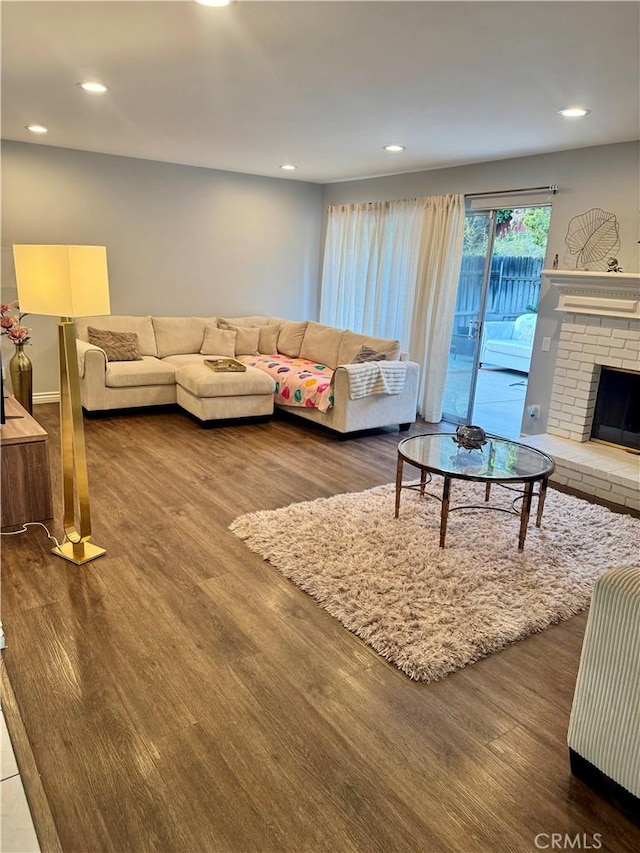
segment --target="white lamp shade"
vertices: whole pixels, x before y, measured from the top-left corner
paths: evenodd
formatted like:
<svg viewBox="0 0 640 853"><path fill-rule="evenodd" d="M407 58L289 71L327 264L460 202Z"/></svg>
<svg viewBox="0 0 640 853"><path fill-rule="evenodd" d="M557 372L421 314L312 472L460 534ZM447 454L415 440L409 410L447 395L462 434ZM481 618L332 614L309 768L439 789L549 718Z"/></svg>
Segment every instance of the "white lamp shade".
<svg viewBox="0 0 640 853"><path fill-rule="evenodd" d="M101 246L32 245L13 245L19 306L22 313L74 317L110 314L110 306L106 248Z"/></svg>

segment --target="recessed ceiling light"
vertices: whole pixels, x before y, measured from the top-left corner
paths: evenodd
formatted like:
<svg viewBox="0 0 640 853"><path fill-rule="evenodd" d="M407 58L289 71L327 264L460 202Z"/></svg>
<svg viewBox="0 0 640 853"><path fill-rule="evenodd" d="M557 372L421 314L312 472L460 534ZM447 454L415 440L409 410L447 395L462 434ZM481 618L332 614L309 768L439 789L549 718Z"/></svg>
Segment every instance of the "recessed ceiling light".
<svg viewBox="0 0 640 853"><path fill-rule="evenodd" d="M405 146L397 144L390 144L384 146L384 150L394 153L400 152L405 150Z"/></svg>
<svg viewBox="0 0 640 853"><path fill-rule="evenodd" d="M195 0L198 4L206 6L219 7L230 5L231 0Z"/></svg>
<svg viewBox="0 0 640 853"><path fill-rule="evenodd" d="M108 87L103 84L96 81L86 81L80 82L77 85L85 91L93 93L103 93L108 91Z"/></svg>
<svg viewBox="0 0 640 853"><path fill-rule="evenodd" d="M565 117L575 118L579 117L583 117L587 115L591 112L589 109L578 107L572 107L560 110L559 109L559 114Z"/></svg>
<svg viewBox="0 0 640 853"><path fill-rule="evenodd" d="M294 170L298 167L292 164L284 164L279 167L283 170Z"/></svg>
<svg viewBox="0 0 640 853"><path fill-rule="evenodd" d="M26 128L29 132L36 134L45 134L49 132L47 128L41 125L37 124L27 125Z"/></svg>

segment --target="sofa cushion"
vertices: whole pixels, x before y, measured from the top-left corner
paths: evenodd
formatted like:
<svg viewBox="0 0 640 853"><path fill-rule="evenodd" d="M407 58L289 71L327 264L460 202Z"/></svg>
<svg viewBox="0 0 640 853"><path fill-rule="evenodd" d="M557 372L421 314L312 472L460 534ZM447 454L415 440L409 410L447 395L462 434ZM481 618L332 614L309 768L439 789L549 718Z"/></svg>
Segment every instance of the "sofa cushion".
<svg viewBox="0 0 640 853"><path fill-rule="evenodd" d="M89 343L88 332L88 326L98 329L106 329L121 332L131 332L137 334L140 352L141 356L157 356L156 340L151 316L102 315L102 316L85 317L79 318L76 324L77 336L82 340Z"/></svg>
<svg viewBox="0 0 640 853"><path fill-rule="evenodd" d="M279 320L280 328L277 343L278 352L286 355L290 357L296 358L300 356L300 351L305 333L308 323L307 321L298 322L287 320Z"/></svg>
<svg viewBox="0 0 640 853"><path fill-rule="evenodd" d="M221 319L218 323L218 327L224 329L236 332L235 349L235 355L243 355L256 354L258 350L260 331L260 327L256 325L235 325Z"/></svg>
<svg viewBox="0 0 640 853"><path fill-rule="evenodd" d="M484 349L484 358L492 353L497 354L503 354L530 358L532 350L531 344L525 341L520 341L505 339L495 339L485 342Z"/></svg>
<svg viewBox="0 0 640 853"><path fill-rule="evenodd" d="M157 317L153 316L152 321L156 339L157 355L161 358L172 355L178 354L199 353L203 343L205 326L209 324L215 325L218 319L214 317Z"/></svg>
<svg viewBox="0 0 640 853"><path fill-rule="evenodd" d="M126 387L164 385L172 385L175 381L175 367L171 364L153 357L145 356L139 361L117 362L110 362L107 366L105 381L106 387Z"/></svg>
<svg viewBox="0 0 640 853"><path fill-rule="evenodd" d="M207 325L204 332L204 338L200 352L205 355L215 355L229 357L235 357L235 346L237 333L231 330L218 328L217 326Z"/></svg>
<svg viewBox="0 0 640 853"><path fill-rule="evenodd" d="M343 330L310 321L305 332L300 351L300 357L335 369L338 363L338 356L343 336Z"/></svg>
<svg viewBox="0 0 640 853"><path fill-rule="evenodd" d="M345 329L338 357L338 364L346 364L353 363L354 358L358 355L363 346L365 346L377 352L386 354L388 360L398 360L400 355L400 341L391 339L381 339L360 334Z"/></svg>
<svg viewBox="0 0 640 853"><path fill-rule="evenodd" d="M205 359L205 356L199 353L194 354L178 354L170 356L166 356L162 361L172 364L177 369L189 365L197 364L198 365L202 365Z"/></svg>
<svg viewBox="0 0 640 853"><path fill-rule="evenodd" d="M245 317L225 318L219 318L218 323L221 327L224 324L228 324L236 326L246 326L259 325L257 326L267 325L270 321L269 317L261 315L250 315Z"/></svg>
<svg viewBox="0 0 640 853"><path fill-rule="evenodd" d="M273 354L277 353L277 343L280 326L280 324L254 324L250 325L234 324L229 319L221 318L218 321L218 327L233 330L239 333L243 330L248 329L254 329L258 331L258 343L256 348L245 348L252 347L253 342L253 338L239 336L236 340L236 355L261 353L262 354Z"/></svg>
<svg viewBox="0 0 640 853"><path fill-rule="evenodd" d="M127 332L116 332L111 330L95 329L89 325L88 330L89 343L104 350L109 362L120 361L139 361L142 357L139 350L138 338L135 333Z"/></svg>

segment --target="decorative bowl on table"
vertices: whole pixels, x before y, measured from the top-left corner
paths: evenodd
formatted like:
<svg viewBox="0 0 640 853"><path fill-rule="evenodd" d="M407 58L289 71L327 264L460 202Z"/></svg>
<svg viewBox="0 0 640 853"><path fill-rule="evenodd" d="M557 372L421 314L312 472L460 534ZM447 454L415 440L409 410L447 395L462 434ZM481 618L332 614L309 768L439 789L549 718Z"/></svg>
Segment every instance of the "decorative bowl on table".
<svg viewBox="0 0 640 853"><path fill-rule="evenodd" d="M487 440L485 431L481 427L474 425L465 425L457 427L455 436L451 439L460 447L467 450L482 449Z"/></svg>

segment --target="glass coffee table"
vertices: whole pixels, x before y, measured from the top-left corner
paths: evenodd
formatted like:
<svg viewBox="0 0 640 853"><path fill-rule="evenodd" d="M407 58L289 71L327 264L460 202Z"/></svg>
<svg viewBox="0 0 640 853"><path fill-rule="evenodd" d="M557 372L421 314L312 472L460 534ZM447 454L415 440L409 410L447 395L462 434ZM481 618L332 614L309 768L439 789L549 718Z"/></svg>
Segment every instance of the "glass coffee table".
<svg viewBox="0 0 640 853"><path fill-rule="evenodd" d="M441 501L440 547L444 547L449 512L462 509L490 509L520 515L518 549L523 551L533 497L537 498L536 527L541 525L548 480L555 467L553 459L540 451L522 444L490 435L482 449L466 450L456 444L454 434L428 434L403 439L398 446L398 454L395 501L395 518L399 516L402 489L416 490ZM450 507L451 482L455 479L486 483L484 504ZM510 508L489 505L490 491L494 483L518 493ZM405 462L420 470L420 483L403 484L403 468ZM426 491L425 486L432 481L434 474L443 476L442 498ZM523 484L522 489L514 489L512 484ZM535 482L540 484L538 490L534 490ZM520 509L515 507L522 500Z"/></svg>

